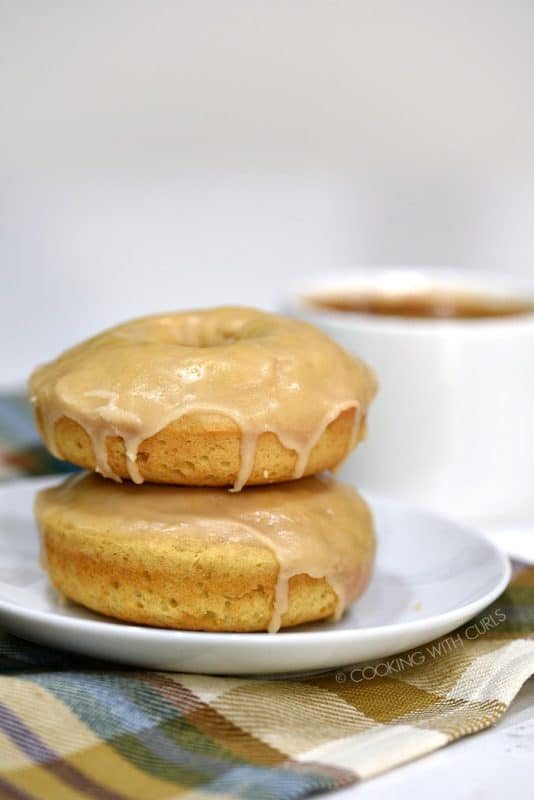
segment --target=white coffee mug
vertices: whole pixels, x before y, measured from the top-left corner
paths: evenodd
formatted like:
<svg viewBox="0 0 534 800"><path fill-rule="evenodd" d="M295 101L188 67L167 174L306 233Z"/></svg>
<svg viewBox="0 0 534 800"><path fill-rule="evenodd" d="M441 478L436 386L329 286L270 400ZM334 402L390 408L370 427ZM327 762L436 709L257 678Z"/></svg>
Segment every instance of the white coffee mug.
<svg viewBox="0 0 534 800"><path fill-rule="evenodd" d="M364 358L377 373L381 388L369 412L368 437L348 461L339 475L354 481L357 485L409 501L413 504L460 519L479 523L534 507L534 313L490 318L462 319L417 319L318 309L305 300L310 297L339 296L346 292L382 292L400 294L438 290L511 298L534 303L534 283L492 275L448 270L364 268L323 276L297 286L291 297L284 302L285 311L318 325L345 347Z"/></svg>

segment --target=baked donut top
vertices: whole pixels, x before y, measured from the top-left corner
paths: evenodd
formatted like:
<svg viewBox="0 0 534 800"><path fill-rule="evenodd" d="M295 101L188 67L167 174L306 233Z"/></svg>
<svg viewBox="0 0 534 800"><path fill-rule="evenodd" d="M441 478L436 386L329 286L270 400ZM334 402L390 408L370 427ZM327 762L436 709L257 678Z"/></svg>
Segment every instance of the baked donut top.
<svg viewBox="0 0 534 800"><path fill-rule="evenodd" d="M241 467L234 489L241 489L252 471L257 439L264 432L274 432L284 447L297 451L296 477L302 476L311 450L329 424L347 409L356 408L353 443L357 440L359 426L375 393L377 381L369 367L343 349L322 332L307 323L244 307L224 307L165 314L142 318L120 324L66 351L53 361L36 369L30 379L31 400L39 409L47 442L54 454L59 456L54 440L54 425L63 416L80 424L91 437L98 473L117 479L107 461L106 437L119 436L124 440L129 475L137 483L143 482L135 461L141 443L184 415L201 412L224 414L232 419L241 429Z"/></svg>
<svg viewBox="0 0 534 800"><path fill-rule="evenodd" d="M64 530L86 531L89 541L94 533L103 535L111 544L115 536L126 537L134 552L138 546L140 553L160 536L171 536L177 539L178 549L202 552L211 544L224 544L221 558L239 559L240 547L253 546L267 548L274 554L279 566L271 631L278 630L288 600L288 582L292 576L304 573L313 578L326 578L338 596L337 615L359 594L368 578L375 547L372 518L366 503L351 487L328 477L312 477L285 484L249 488L236 496L223 489L182 487L148 484L140 488L128 482L119 485L93 474L84 473L71 477L58 486L38 492L34 510L42 531L49 525Z"/></svg>

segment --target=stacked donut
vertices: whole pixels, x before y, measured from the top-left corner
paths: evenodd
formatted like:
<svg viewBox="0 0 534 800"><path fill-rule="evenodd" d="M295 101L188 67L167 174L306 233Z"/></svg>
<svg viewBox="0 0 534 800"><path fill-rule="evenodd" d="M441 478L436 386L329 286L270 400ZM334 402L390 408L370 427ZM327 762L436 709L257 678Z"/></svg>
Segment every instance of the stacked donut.
<svg viewBox="0 0 534 800"><path fill-rule="evenodd" d="M338 615L365 590L374 557L374 536L369 508L352 488L316 473L336 468L364 435L367 410L377 388L372 371L318 330L305 323L246 308L227 307L142 318L114 327L71 349L33 373L29 385L39 430L51 453L91 471L69 478L63 485L40 492L35 503L45 562L52 583L68 598L98 612L128 621L163 627L221 631L270 630Z"/></svg>

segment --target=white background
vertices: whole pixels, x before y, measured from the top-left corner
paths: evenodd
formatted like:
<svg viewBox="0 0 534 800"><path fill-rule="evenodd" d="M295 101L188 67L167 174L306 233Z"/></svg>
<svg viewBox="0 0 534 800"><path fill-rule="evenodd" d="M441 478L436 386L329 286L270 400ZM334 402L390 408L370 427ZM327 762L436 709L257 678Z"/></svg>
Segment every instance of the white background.
<svg viewBox="0 0 534 800"><path fill-rule="evenodd" d="M0 0L0 359L3 383L21 382L33 365L99 328L134 314L179 307L239 301L272 308L289 278L328 266L389 263L465 266L534 274L534 104L531 97L534 74L534 4L525 0L379 1L339 0L124 0Z"/></svg>

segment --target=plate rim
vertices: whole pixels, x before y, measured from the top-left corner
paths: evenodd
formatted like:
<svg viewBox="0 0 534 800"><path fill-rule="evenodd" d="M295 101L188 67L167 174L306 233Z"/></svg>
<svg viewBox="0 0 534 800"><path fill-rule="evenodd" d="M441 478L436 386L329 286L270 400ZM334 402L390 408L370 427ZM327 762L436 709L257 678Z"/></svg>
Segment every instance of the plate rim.
<svg viewBox="0 0 534 800"><path fill-rule="evenodd" d="M493 588L479 597L462 606L421 619L359 628L329 628L322 630L285 630L276 636L276 647L290 648L310 637L314 640L319 639L321 644L348 639L354 642L361 638L373 639L413 632L422 632L427 628L452 623L457 619L470 619L496 599L508 586L512 573L510 558L481 532L442 515L427 511L387 496L361 489L357 490L372 505L377 503L453 526L471 539L487 547L499 563L500 577ZM178 644L182 642L213 644L224 641L238 647L273 645L273 636L265 632L234 632L194 631L146 626L106 618L94 620L63 615L55 611L42 611L13 603L0 597L0 615L4 612L28 621L43 622L52 627L80 631L91 631L106 638L119 634L133 642L140 636L155 640L168 640ZM7 481L0 488L0 501L3 495L34 485L44 487L66 477L64 473L43 476L29 476Z"/></svg>

